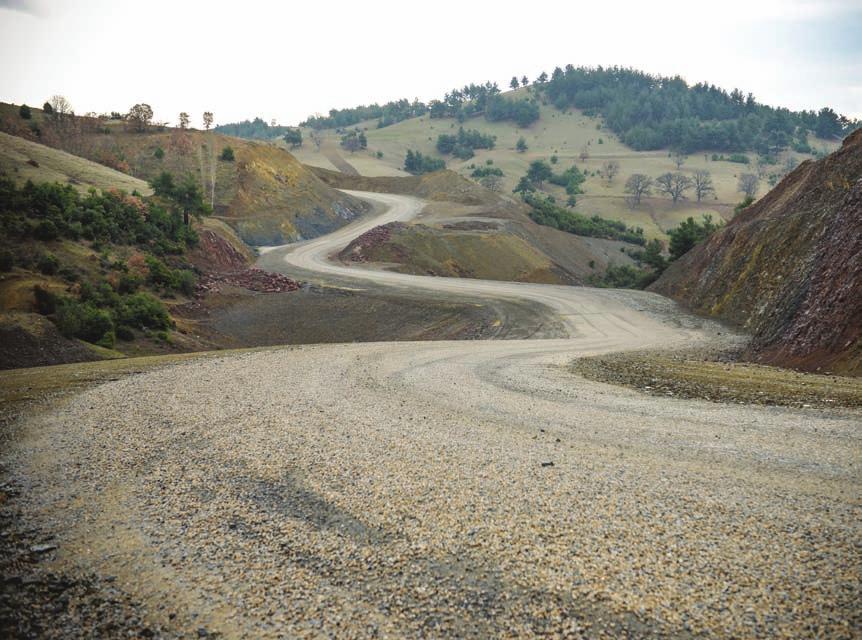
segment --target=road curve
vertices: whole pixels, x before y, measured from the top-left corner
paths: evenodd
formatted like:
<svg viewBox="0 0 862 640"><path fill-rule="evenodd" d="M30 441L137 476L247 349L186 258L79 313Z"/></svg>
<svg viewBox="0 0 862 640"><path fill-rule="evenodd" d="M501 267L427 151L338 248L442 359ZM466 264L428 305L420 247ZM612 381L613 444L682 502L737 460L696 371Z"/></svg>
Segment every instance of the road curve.
<svg viewBox="0 0 862 640"><path fill-rule="evenodd" d="M858 637L862 631L860 417L858 412L732 405L650 396L573 377L564 366L577 355L703 339L703 330L647 294L410 276L349 268L327 262L326 255L380 220L365 220L325 238L265 253L263 262L337 278L468 296L518 296L547 306L565 318L571 338L547 340L350 344L294 347L193 361L101 385L26 423L25 437L0 459L25 489L36 524L56 532L56 567L115 577L112 585L144 604L151 629L164 636L221 634L229 638L747 637ZM374 195L392 205L382 219L408 219L418 211L415 200Z"/></svg>
<svg viewBox="0 0 862 640"><path fill-rule="evenodd" d="M424 205L420 199L401 195L360 192L348 192L355 196L375 201L385 207L384 213L369 219L364 219L322 237L294 245L265 249L261 266L294 275L298 268L307 273L328 276L360 284L366 283L412 291L426 291L464 299L527 300L546 307L561 320L572 338L583 340L601 338L608 347L615 345L620 349L668 344L676 340L692 338L693 333L683 329L678 323L670 324L644 312L657 304L666 311L676 307L659 296L642 292L601 290L589 288L460 278L430 277L348 266L331 260L332 256L358 236L376 226L396 221L407 222L416 217ZM512 349L525 348L512 344Z"/></svg>

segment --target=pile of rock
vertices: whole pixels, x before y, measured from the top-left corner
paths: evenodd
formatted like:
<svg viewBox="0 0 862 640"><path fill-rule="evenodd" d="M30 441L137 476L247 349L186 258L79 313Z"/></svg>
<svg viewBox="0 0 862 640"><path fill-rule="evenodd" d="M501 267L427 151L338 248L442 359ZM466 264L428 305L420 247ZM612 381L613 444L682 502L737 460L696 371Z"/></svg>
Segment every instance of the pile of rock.
<svg viewBox="0 0 862 640"><path fill-rule="evenodd" d="M196 297L202 297L208 294L220 292L220 285L227 284L244 288L257 292L270 293L279 293L295 291L301 287L301 283L281 274L266 271L253 267L241 271L229 273L213 273L204 275L199 281L197 288Z"/></svg>
<svg viewBox="0 0 862 640"><path fill-rule="evenodd" d="M392 222L375 227L364 233L356 238L339 254L342 260L354 262L367 262L367 257L363 252L367 250L383 244L390 240L393 231L403 229L407 227L406 223L398 222Z"/></svg>

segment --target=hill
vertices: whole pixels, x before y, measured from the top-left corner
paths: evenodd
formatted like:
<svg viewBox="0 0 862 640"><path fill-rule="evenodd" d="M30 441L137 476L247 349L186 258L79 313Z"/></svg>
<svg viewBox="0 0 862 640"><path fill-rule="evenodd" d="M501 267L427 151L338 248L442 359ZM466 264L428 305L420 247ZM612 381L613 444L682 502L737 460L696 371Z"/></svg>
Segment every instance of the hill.
<svg viewBox="0 0 862 640"><path fill-rule="evenodd" d="M213 132L173 129L152 125L138 127L128 121L76 116L50 117L33 108L29 119L22 118L14 105L0 104L0 130L12 135L57 148L147 181L166 171L178 177L193 175L213 208L215 216L231 225L248 244L277 244L322 234L346 224L366 207L361 201L331 189L303 167L291 154L270 144L232 138ZM233 153L224 154L228 147Z"/></svg>
<svg viewBox="0 0 862 640"><path fill-rule="evenodd" d="M343 261L380 263L405 273L545 283L584 284L592 276L603 272L610 265L632 265L641 246L605 237L583 237L538 224L529 218L530 208L519 201L490 191L454 172L445 170L419 176L393 176L373 177L348 175L321 168L312 168L325 182L339 188L409 195L430 201L417 224L377 227L354 241L339 255Z"/></svg>
<svg viewBox="0 0 862 640"><path fill-rule="evenodd" d="M0 173L4 173L15 180L19 185L29 180L36 182L58 182L72 185L80 191L85 192L90 188L102 189L113 188L122 189L128 192L136 191L144 195L152 194L152 189L147 182L98 163L15 136L0 132Z"/></svg>
<svg viewBox="0 0 862 640"><path fill-rule="evenodd" d="M839 150L820 161L803 163L766 196L736 217L725 227L671 265L651 289L674 298L695 311L724 319L754 333L747 356L761 362L806 369L862 374L862 131L856 131L847 138Z"/></svg>
<svg viewBox="0 0 862 640"><path fill-rule="evenodd" d="M546 161L557 173L575 165L586 177L572 211L585 215L620 220L630 226L643 228L647 238L667 239L666 232L689 217L699 218L706 213L717 219L730 219L735 205L744 198L738 189L739 177L746 172L758 176L758 192L762 194L791 168L805 160L824 155L837 148L838 143L831 140L811 140L813 153L784 150L763 158L754 153L736 154L710 151L687 155L679 168L671 150L637 151L624 144L599 115L590 115L572 106L563 112L538 97L539 119L528 127L519 127L512 120L489 122L484 116L475 116L460 123L456 118L413 117L379 129L374 119L356 124L367 136L367 149L351 152L340 147L341 130L329 129L319 130L303 129L305 142L302 147L291 151L302 163L330 169L337 169L334 159L342 158L364 176L404 176L403 166L407 151L411 149L445 161L448 168L468 178L478 169L492 167L502 171L498 192L510 194L535 160ZM624 184L631 174L642 173L654 179L663 174L678 171L691 178L698 171L708 171L715 191L698 202L690 190L677 203L653 189L637 206L629 206ZM494 149L474 149L472 158L464 159L438 153L437 142L440 135L455 135L461 127L495 138ZM564 204L569 197L563 187L546 182L539 189ZM503 95L512 99L532 99L536 97L530 86ZM607 163L617 163L617 174L609 180L602 175ZM522 152L517 151L518 140L523 137L528 148Z"/></svg>

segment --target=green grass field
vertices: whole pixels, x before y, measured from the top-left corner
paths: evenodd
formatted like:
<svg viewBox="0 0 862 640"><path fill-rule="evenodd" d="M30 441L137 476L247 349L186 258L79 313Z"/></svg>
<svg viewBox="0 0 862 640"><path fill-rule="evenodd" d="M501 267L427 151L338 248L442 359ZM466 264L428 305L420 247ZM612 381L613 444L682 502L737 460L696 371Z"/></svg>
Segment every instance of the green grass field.
<svg viewBox="0 0 862 640"><path fill-rule="evenodd" d="M520 129L511 122L490 123L480 116L460 124L454 119L431 119L427 116L412 119L381 129L376 129L376 121L360 123L368 138L368 150L351 154L340 149L343 157L364 175L400 175L407 148L440 157L435 148L438 135L456 133L459 126L497 136L496 149L478 150L474 158L464 162L447 155L447 167L469 177L472 165L479 166L490 160L505 173L501 191L509 194L531 161L558 156L557 172L574 164L589 175L583 186L585 194L578 196L575 210L584 214L622 220L631 226L643 226L648 237L665 238L665 232L689 216L698 217L705 213L726 219L743 196L736 190L739 173L756 172L756 154L750 152L751 165L711 160L711 152L689 156L680 170L689 174L699 169L710 170L716 190L716 195L696 204L690 191L688 200L673 204L669 197L654 195L633 210L625 203L624 182L632 173L644 173L654 178L668 171L677 171L669 151L637 152L623 145L612 132L603 128L601 119L587 116L574 108L564 113L550 106L540 106L540 119L528 128ZM322 151L338 147L339 137L333 129L321 132L324 142L319 152L311 142L309 130L304 130L305 146L293 152L303 163L333 168ZM620 174L609 184L597 174L607 160L614 160L620 163ZM767 167L768 172L780 172L788 155L800 162L812 156L785 151L776 165ZM545 190L564 203L567 196L562 188L546 184ZM522 135L529 146L525 153L518 153L514 146ZM831 152L838 144L815 140L815 145ZM759 195L765 194L770 188L765 177L761 182ZM526 97L526 88L506 95ZM585 161L579 158L584 150L588 155ZM382 152L382 158L375 157L378 151Z"/></svg>

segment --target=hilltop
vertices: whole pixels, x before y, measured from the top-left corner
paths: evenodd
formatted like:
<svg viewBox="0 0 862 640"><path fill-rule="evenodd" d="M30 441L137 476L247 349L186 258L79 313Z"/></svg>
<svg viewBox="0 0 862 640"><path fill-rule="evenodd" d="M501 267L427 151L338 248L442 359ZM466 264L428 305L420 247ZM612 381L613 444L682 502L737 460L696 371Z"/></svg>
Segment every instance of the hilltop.
<svg viewBox="0 0 862 640"><path fill-rule="evenodd" d="M407 150L414 150L431 157L445 160L446 167L468 178L478 169L494 167L503 173L497 188L500 193L511 194L534 160L546 161L556 172L575 166L586 178L572 210L585 215L621 220L628 225L643 228L648 238L667 239L666 232L690 216L698 219L705 213L716 219L730 219L734 206L745 197L738 189L740 175L748 173L758 176L758 193L762 194L790 168L807 159L813 159L816 154L785 149L764 159L753 153L706 152L687 155L679 168L671 150L636 151L626 145L609 129L602 118L570 106L564 113L538 99L539 119L529 127L519 127L512 121L490 122L480 115L461 122L454 118L415 117L379 129L375 120L355 124L367 137L367 149L351 152L340 147L341 130L327 129L316 131L305 129L303 147L290 150L302 163L337 170L332 159L340 156L364 176L407 176L403 168ZM625 183L631 174L642 173L654 179L663 174L678 171L692 177L696 171L709 171L714 190L699 203L691 192L677 203L653 189L636 207L628 204ZM472 158L462 159L436 151L439 135L455 135L461 127L495 138L494 149L474 149ZM568 196L563 186L545 183L539 192L554 196L559 203L566 203ZM838 147L838 143L831 140L815 140L812 149L818 155L824 155ZM533 98L528 88L504 94L513 98ZM617 163L616 175L609 179L603 175L607 163ZM527 149L521 153L516 148L520 137L526 141ZM313 135L321 143L319 148L313 141Z"/></svg>
<svg viewBox="0 0 862 640"><path fill-rule="evenodd" d="M761 362L806 369L862 374L862 131L856 131L847 138L839 150L820 161L803 163L767 195L668 268L651 290L670 296L695 311L721 318L754 333L747 356Z"/></svg>
<svg viewBox="0 0 862 640"><path fill-rule="evenodd" d="M148 182L167 170L178 178L191 174L199 184L216 217L231 225L248 245L277 244L323 234L343 225L366 209L361 201L331 189L307 170L288 152L268 144L232 138L210 131L175 129L150 124L138 126L128 121L66 115L60 118L48 116L38 109L31 109L30 118L23 119L15 105L0 104L0 131L65 151Z"/></svg>

